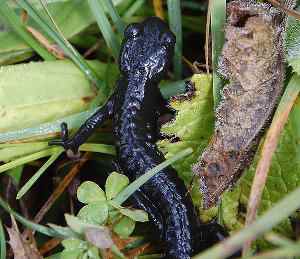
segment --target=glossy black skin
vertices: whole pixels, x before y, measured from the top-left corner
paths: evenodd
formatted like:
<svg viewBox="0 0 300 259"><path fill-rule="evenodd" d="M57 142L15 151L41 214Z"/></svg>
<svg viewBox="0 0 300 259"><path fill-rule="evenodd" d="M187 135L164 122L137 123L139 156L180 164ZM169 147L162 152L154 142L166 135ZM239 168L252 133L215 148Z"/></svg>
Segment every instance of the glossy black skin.
<svg viewBox="0 0 300 259"><path fill-rule="evenodd" d="M63 125L63 140L50 143L61 145L67 150L71 150L76 153L80 145L85 142L92 132L106 120L112 117L114 138L116 139L117 157L120 168L132 181L165 160L163 155L156 146L157 136L157 121L159 116L170 111L159 90L158 83L164 75L172 57L175 43L175 37L164 22L158 18L152 17L139 24L130 24L124 32L124 37L119 60L121 75L114 93L105 105L100 108L95 114L86 121L72 138L68 139L66 124ZM193 249L206 248L210 242L205 242L212 237L213 243L217 237L215 231L206 230L202 232L191 199L183 182L172 167L168 167L152 178L135 193L134 198L137 205L147 211L159 234L164 246L166 258L182 259L189 258L193 253Z"/></svg>

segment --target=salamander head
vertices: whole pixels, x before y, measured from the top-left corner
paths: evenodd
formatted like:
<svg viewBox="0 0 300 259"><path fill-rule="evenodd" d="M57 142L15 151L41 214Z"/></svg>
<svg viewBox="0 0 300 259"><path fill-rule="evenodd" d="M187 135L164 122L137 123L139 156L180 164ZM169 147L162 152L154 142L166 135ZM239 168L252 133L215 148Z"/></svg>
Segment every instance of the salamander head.
<svg viewBox="0 0 300 259"><path fill-rule="evenodd" d="M120 54L119 62L120 66L120 71L127 77L143 76L150 80L160 80L169 64L173 54L175 42L176 40L174 34L169 29L166 23L157 17L151 17L140 23L131 24L124 30L124 37Z"/></svg>

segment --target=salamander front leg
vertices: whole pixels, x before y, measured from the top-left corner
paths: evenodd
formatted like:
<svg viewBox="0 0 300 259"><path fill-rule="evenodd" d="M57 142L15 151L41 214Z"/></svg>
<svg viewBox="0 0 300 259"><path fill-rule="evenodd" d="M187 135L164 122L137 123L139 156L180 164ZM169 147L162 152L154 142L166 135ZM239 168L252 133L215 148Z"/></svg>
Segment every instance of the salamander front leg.
<svg viewBox="0 0 300 259"><path fill-rule="evenodd" d="M99 109L89 118L85 122L79 129L72 138L68 138L68 130L67 125L65 122L61 124L61 129L62 131L61 136L61 140L54 140L49 142L49 145L59 145L63 147L67 152L70 151L74 154L78 153L79 146L85 142L91 136L95 129L103 124L103 122L112 117L113 113L113 107L115 98L113 94L109 99L106 104Z"/></svg>
<svg viewBox="0 0 300 259"><path fill-rule="evenodd" d="M49 142L49 145L57 145L61 146L68 152L68 156L71 157L76 157L77 153L78 155L78 150L79 146L71 139L69 139L69 135L67 123L63 122L62 124L61 122L61 139L59 140L53 140Z"/></svg>

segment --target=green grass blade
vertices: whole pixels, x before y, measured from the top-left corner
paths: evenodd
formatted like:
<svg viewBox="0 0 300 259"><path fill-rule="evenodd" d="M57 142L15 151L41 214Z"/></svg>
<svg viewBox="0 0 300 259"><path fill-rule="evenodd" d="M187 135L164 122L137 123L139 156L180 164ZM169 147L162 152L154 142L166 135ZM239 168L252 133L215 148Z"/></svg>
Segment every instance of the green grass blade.
<svg viewBox="0 0 300 259"><path fill-rule="evenodd" d="M61 34L52 28L52 27L39 13L27 0L18 1L19 6L26 10L32 19L40 26L43 31L47 33L49 37L61 47L67 56L69 56L72 61L80 68L90 81L91 81L99 88L101 88L103 84L98 78L96 74L83 58L73 46L66 40L64 38Z"/></svg>
<svg viewBox="0 0 300 259"><path fill-rule="evenodd" d="M300 248L299 244L294 244L296 245L284 247L276 249L277 248L275 248L270 251L263 252L254 256L248 257L242 257L245 259L280 259L287 258L294 259L299 258L300 254Z"/></svg>
<svg viewBox="0 0 300 259"><path fill-rule="evenodd" d="M197 1L193 2L189 0L185 1L183 1L181 2L181 6L184 8L189 8L196 11L206 11L207 9L207 4L204 2L199 3L195 2Z"/></svg>
<svg viewBox="0 0 300 259"><path fill-rule="evenodd" d="M193 259L221 259L226 258L236 251L242 247L245 241L255 239L267 231L272 229L276 225L285 219L300 207L300 188L298 188L290 193L260 217L253 223L227 239L202 253L193 257Z"/></svg>
<svg viewBox="0 0 300 259"><path fill-rule="evenodd" d="M177 154L171 158L163 162L157 166L147 172L143 175L141 176L129 185L121 192L119 193L117 197L113 199L113 201L120 205L125 201L138 189L152 177L159 172L171 164L186 156L191 154L194 151L190 148L187 148Z"/></svg>
<svg viewBox="0 0 300 259"><path fill-rule="evenodd" d="M22 157L26 155L38 152L43 150L44 149L48 148L48 144L47 143L43 143L31 142L33 143L15 144L0 144L0 161L8 162L20 157Z"/></svg>
<svg viewBox="0 0 300 259"><path fill-rule="evenodd" d="M122 20L113 4L114 3L110 0L103 0L103 4L107 10L111 18L119 33L120 34L122 35L125 28L125 24Z"/></svg>
<svg viewBox="0 0 300 259"><path fill-rule="evenodd" d="M35 39L33 37L25 28L23 24L20 21L20 17L18 17L14 11L8 6L6 1L0 1L0 12L1 16L5 19L14 31L31 47L45 60L49 61L54 60L56 60L55 56L54 56L49 52Z"/></svg>
<svg viewBox="0 0 300 259"><path fill-rule="evenodd" d="M221 53L224 42L224 27L226 20L226 0L212 0L211 9L211 24L212 46L212 55L213 77L213 87L214 105L215 108L218 104L221 97L220 92L223 86L223 82L217 72L218 63L218 59Z"/></svg>
<svg viewBox="0 0 300 259"><path fill-rule="evenodd" d="M95 17L96 20L100 30L102 33L104 39L109 48L111 48L113 57L117 60L118 58L120 48L120 44L116 35L112 28L106 15L104 11L102 0L88 0L89 5L92 12Z"/></svg>
<svg viewBox="0 0 300 259"><path fill-rule="evenodd" d="M287 238L287 237L281 235L275 232L271 232L264 235L265 240L271 243L272 245L277 246L291 246L296 244L296 242ZM300 250L300 247L299 248Z"/></svg>
<svg viewBox="0 0 300 259"><path fill-rule="evenodd" d="M6 245L5 234L1 219L0 217L0 259L6 259Z"/></svg>
<svg viewBox="0 0 300 259"><path fill-rule="evenodd" d="M136 12L138 10L145 4L145 0L136 0L126 11L123 15L122 17L125 19L127 19L133 16Z"/></svg>
<svg viewBox="0 0 300 259"><path fill-rule="evenodd" d="M30 147L34 147L36 148L32 150L39 149L38 151L49 148L48 142L29 142L27 143L13 143L9 144L5 143L1 144L0 142L0 154L1 156L1 151L6 149L7 148L11 149L15 147L14 151L15 153L19 149L24 150L25 148L26 152L30 152ZM111 155L115 155L115 147L112 145L102 144L90 143L86 143L82 145L81 145L79 149L81 151L85 151L102 153Z"/></svg>
<svg viewBox="0 0 300 259"><path fill-rule="evenodd" d="M52 237L61 237L57 232L50 228L34 223L28 220L16 212L10 207L8 203L3 200L1 196L0 199L0 206L8 213L13 215L16 219L18 221L26 227L43 234Z"/></svg>
<svg viewBox="0 0 300 259"><path fill-rule="evenodd" d="M56 121L44 123L35 127L32 127L8 132L0 133L0 143L4 143L6 142L27 139L44 139L52 135L56 132L61 132L61 126L60 126L62 122L66 122L70 130L80 127L84 122L88 118L98 110L98 108L94 108L87 111L82 112L78 113L56 120Z"/></svg>
<svg viewBox="0 0 300 259"><path fill-rule="evenodd" d="M114 146L110 145L102 144L86 143L82 145L81 145L79 149L81 151L95 152L100 153L111 155L116 155L116 151Z"/></svg>
<svg viewBox="0 0 300 259"><path fill-rule="evenodd" d="M172 30L176 37L175 53L174 58L174 69L175 79L180 79L182 74L182 45L183 47L182 38L182 26L181 11L180 0L169 0L167 1L168 7L168 13L170 29Z"/></svg>
<svg viewBox="0 0 300 259"><path fill-rule="evenodd" d="M30 155L22 157L0 166L0 173L4 172L8 170L21 165L38 159L49 156L63 149L62 147L52 147Z"/></svg>
<svg viewBox="0 0 300 259"><path fill-rule="evenodd" d="M8 170L6 174L10 176L15 186L19 186L21 181L23 171L24 167L24 165L23 165L16 167L12 169Z"/></svg>
<svg viewBox="0 0 300 259"><path fill-rule="evenodd" d="M9 148L15 147L16 148L27 148L33 145L37 146L37 148L39 148L43 149L48 147L48 142L32 142L28 143L0 143L0 149Z"/></svg>
<svg viewBox="0 0 300 259"><path fill-rule="evenodd" d="M51 155L51 156L42 167L40 167L38 171L31 177L19 191L17 194L16 199L20 199L34 184L40 177L45 171L60 155L60 154L64 152L63 150L60 150Z"/></svg>

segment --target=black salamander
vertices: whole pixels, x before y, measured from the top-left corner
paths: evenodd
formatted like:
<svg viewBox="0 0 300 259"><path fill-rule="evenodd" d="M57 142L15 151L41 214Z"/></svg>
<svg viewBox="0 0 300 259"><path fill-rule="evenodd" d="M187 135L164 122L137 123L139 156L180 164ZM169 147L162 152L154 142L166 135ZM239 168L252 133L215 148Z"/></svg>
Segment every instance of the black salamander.
<svg viewBox="0 0 300 259"><path fill-rule="evenodd" d="M121 75L114 92L104 106L103 106L83 124L72 138L68 138L67 124L62 124L62 140L49 143L63 146L67 151L71 150L76 154L80 145L84 143L94 130L106 120L111 118L113 122L113 133L116 141L117 157L120 168L132 181L165 160L163 154L157 149L156 142L158 137L157 120L163 114L170 111L159 90L158 83L164 75L172 57L175 43L175 37L170 31L166 23L158 18L152 17L143 22L129 25L125 31L119 61ZM189 258L200 246L202 250L210 244L209 238L214 242L218 239L219 230L213 230L207 225L201 227L191 199L183 182L172 167L167 167L147 182L135 193L134 198L136 205L148 212L151 220L160 236L165 252L166 258L183 259Z"/></svg>

